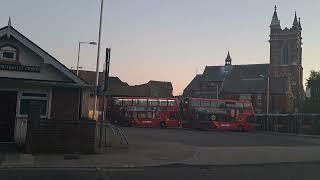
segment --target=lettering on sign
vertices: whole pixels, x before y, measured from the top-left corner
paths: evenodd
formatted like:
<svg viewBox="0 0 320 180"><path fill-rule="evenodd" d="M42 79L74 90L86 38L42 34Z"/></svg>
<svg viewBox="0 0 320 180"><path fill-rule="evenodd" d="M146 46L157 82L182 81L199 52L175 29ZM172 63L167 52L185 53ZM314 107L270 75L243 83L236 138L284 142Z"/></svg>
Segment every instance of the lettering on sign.
<svg viewBox="0 0 320 180"><path fill-rule="evenodd" d="M33 72L40 73L40 66L30 66L22 65L6 64L0 64L0 70L16 71L25 72Z"/></svg>

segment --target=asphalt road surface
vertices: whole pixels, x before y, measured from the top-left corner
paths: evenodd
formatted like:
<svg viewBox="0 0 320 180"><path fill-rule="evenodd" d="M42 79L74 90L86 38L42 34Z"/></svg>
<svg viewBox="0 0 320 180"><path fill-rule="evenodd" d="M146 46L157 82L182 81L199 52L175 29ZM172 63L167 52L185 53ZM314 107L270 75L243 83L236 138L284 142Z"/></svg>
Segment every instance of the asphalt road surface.
<svg viewBox="0 0 320 180"><path fill-rule="evenodd" d="M232 180L236 179L243 180L288 180L298 180L302 179L307 180L318 180L320 176L319 170L320 168L320 162L312 162L308 163L284 163L276 164L254 165L219 166L191 166L175 165L159 167L133 168L121 168L99 169L54 169L52 168L48 169L44 168L40 169L1 169L0 174L1 180L57 180L55 179L64 180L123 180L127 179L136 180L161 180L165 179L184 180L192 179L205 180Z"/></svg>
<svg viewBox="0 0 320 180"><path fill-rule="evenodd" d="M286 180L311 179L320 180L320 161L305 162L301 162L273 163L245 164L227 165L197 165L175 164L160 166L123 168L125 167L113 168L21 168L14 168L0 169L0 180L83 180L121 180L125 179L138 180L161 180L165 179L184 180L190 179L205 180L219 179L220 180L242 179L263 180ZM122 128L128 137L130 144L140 143L144 144L155 143L178 143L195 147L205 148L207 147L211 148L218 147L229 149L232 147L250 147L254 148L277 147L281 147L293 149L298 148L310 149L320 146L320 138L316 138L293 136L256 133L223 132L176 129L135 128ZM315 157L313 154L311 160Z"/></svg>
<svg viewBox="0 0 320 180"><path fill-rule="evenodd" d="M208 131L193 130L179 129L168 129L146 128L122 128L129 140L129 142L143 141L148 142L176 142L188 145L209 147L224 147L247 146L309 146L320 145L320 138L301 137L295 136L283 135L279 135L259 133L226 132Z"/></svg>

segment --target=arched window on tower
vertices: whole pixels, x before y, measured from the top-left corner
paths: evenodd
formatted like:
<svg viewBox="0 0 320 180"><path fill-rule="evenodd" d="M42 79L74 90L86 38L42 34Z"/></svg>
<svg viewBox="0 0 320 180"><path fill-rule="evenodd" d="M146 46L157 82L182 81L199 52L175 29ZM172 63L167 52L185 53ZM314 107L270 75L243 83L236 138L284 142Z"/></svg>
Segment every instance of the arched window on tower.
<svg viewBox="0 0 320 180"><path fill-rule="evenodd" d="M282 52L282 64L287 64L285 65L289 64L290 60L289 62L289 56L290 58L289 53L289 49L287 44L283 47Z"/></svg>

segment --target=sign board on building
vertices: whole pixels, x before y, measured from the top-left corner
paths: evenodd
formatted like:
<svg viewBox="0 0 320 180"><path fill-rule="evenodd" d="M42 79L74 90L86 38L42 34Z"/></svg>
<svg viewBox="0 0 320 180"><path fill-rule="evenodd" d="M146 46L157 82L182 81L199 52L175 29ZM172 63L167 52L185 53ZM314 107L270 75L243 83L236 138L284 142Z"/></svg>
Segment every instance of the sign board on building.
<svg viewBox="0 0 320 180"><path fill-rule="evenodd" d="M7 64L0 64L0 70L16 71L27 72L33 72L40 73L40 66L31 66L23 65Z"/></svg>

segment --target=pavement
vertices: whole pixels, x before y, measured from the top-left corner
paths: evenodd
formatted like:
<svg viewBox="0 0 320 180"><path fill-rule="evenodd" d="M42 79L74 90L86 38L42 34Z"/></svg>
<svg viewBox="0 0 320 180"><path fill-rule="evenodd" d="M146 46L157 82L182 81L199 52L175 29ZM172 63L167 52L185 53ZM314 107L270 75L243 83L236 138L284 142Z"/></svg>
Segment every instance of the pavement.
<svg viewBox="0 0 320 180"><path fill-rule="evenodd" d="M0 167L5 168L63 168L67 167L72 168L127 168L150 167L177 164L194 166L203 165L209 166L214 165L220 166L233 165L254 165L276 163L298 163L320 161L320 139L316 138L254 133L221 132L209 131L203 131L176 129L127 128L122 129L126 133L130 143L128 147L118 146L120 147L104 148L102 153L90 155L79 155L79 159L65 159L65 155L49 155L45 154L34 156L27 154L5 154Z"/></svg>

